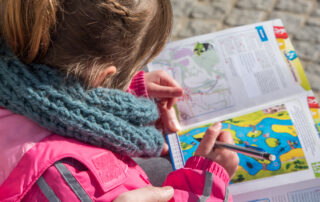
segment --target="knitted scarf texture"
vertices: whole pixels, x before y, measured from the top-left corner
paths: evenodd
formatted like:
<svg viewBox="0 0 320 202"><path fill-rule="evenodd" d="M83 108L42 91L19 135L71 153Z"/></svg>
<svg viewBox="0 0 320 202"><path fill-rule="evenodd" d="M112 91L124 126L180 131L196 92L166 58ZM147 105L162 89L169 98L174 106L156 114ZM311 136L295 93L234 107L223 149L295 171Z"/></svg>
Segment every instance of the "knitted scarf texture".
<svg viewBox="0 0 320 202"><path fill-rule="evenodd" d="M128 93L118 90L102 88L97 88L86 90L78 80L71 78L65 78L65 75L45 65L37 64L25 65L14 55L4 42L0 40L0 106L4 107L15 113L20 114L27 117L43 127L57 134L68 137L73 138L86 143L105 148L118 153L130 156L158 156L162 149L164 141L161 133L150 124L158 118L158 114L156 106L153 102L144 98L138 98Z"/></svg>

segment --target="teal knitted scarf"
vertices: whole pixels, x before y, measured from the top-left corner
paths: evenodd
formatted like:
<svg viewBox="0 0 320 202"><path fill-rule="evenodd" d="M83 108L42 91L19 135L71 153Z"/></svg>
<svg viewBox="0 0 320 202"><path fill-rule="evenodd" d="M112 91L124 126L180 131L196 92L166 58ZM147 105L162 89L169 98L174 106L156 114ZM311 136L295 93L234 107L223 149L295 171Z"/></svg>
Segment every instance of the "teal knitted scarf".
<svg viewBox="0 0 320 202"><path fill-rule="evenodd" d="M84 89L78 80L70 78L66 79L64 75L55 70L44 65L38 64L25 65L14 56L5 43L0 41L0 105L10 110L15 113L20 114L29 118L43 127L51 131L60 135L73 138L83 142L105 148L115 152L130 156L156 156L160 154L164 141L161 133L149 124L158 119L158 113L155 105L152 101L142 98L138 98L128 93L116 90L101 88L96 88L89 90Z"/></svg>

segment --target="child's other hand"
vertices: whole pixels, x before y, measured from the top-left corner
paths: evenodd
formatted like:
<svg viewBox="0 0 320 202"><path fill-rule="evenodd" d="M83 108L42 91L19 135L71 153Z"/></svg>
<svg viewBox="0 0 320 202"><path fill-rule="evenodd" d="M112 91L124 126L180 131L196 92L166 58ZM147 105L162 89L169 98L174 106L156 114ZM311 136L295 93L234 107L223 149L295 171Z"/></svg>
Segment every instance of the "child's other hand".
<svg viewBox="0 0 320 202"><path fill-rule="evenodd" d="M177 98L183 95L183 90L179 84L170 76L164 71L160 70L156 71L154 71L146 73L145 74L145 79L147 91L149 96L153 98L157 98L161 100L162 101L167 101L167 108L169 109L174 105L177 100Z"/></svg>
<svg viewBox="0 0 320 202"><path fill-rule="evenodd" d="M159 70L160 71L155 71L147 73L145 75L146 86L149 97L155 98L159 99L158 105L160 113L160 119L158 122L158 127L163 129L165 133L170 132L176 132L180 129L180 125L178 122L173 106L176 102L178 98L183 95L183 90L177 82L170 76L166 72Z"/></svg>
<svg viewBox="0 0 320 202"><path fill-rule="evenodd" d="M176 113L174 108L172 106L171 109L169 109L167 107L167 102L160 101L159 103L158 101L158 107L160 114L160 119L157 121L156 126L158 128L163 130L164 134L175 132L179 131L181 128L180 124L176 116Z"/></svg>
<svg viewBox="0 0 320 202"><path fill-rule="evenodd" d="M169 147L167 143L164 143L163 148L160 155L163 156L167 155L169 152Z"/></svg>
<svg viewBox="0 0 320 202"><path fill-rule="evenodd" d="M225 168L231 179L234 175L239 163L239 158L236 152L234 152L224 148L216 148L214 147L216 139L217 140L231 144L235 144L234 143L232 136L229 132L221 131L222 126L220 122L219 122L210 127L206 132L202 140L201 141L199 146L195 153L195 155L200 156L202 156L212 160L216 162Z"/></svg>

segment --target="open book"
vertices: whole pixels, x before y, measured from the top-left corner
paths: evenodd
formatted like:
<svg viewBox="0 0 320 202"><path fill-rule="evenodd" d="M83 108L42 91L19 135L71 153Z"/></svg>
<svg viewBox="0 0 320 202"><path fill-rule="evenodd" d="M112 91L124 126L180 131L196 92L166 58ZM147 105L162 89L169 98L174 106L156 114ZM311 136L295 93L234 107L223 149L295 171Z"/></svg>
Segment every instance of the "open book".
<svg viewBox="0 0 320 202"><path fill-rule="evenodd" d="M187 159L193 155L208 127L218 121L222 122L223 130L228 131L232 134L236 145L253 147L257 147L276 156L276 160L272 162L258 159L239 154L240 162L239 167L235 175L231 180L230 190L234 197L234 201L320 201L320 167L320 140L319 136L320 120L319 107L309 84L298 57L289 39L281 20L274 20L230 29L218 32L169 43L165 49L148 67L149 71L158 70L164 70L179 82L185 91L184 97L180 98L176 106L176 111L183 129L176 134L169 134L167 138L170 149L171 158L175 169L183 167Z"/></svg>

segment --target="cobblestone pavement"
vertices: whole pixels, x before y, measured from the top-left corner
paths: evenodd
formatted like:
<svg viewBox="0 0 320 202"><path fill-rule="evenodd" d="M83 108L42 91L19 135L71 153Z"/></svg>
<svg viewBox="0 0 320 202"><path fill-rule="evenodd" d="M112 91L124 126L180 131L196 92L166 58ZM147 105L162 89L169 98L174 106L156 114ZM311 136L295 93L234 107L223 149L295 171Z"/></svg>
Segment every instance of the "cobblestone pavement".
<svg viewBox="0 0 320 202"><path fill-rule="evenodd" d="M320 96L320 0L171 0L173 5L175 19L172 39L177 40L196 35L209 33L236 26L253 23L266 20L280 18L283 22L304 67L312 87L319 100Z"/></svg>

